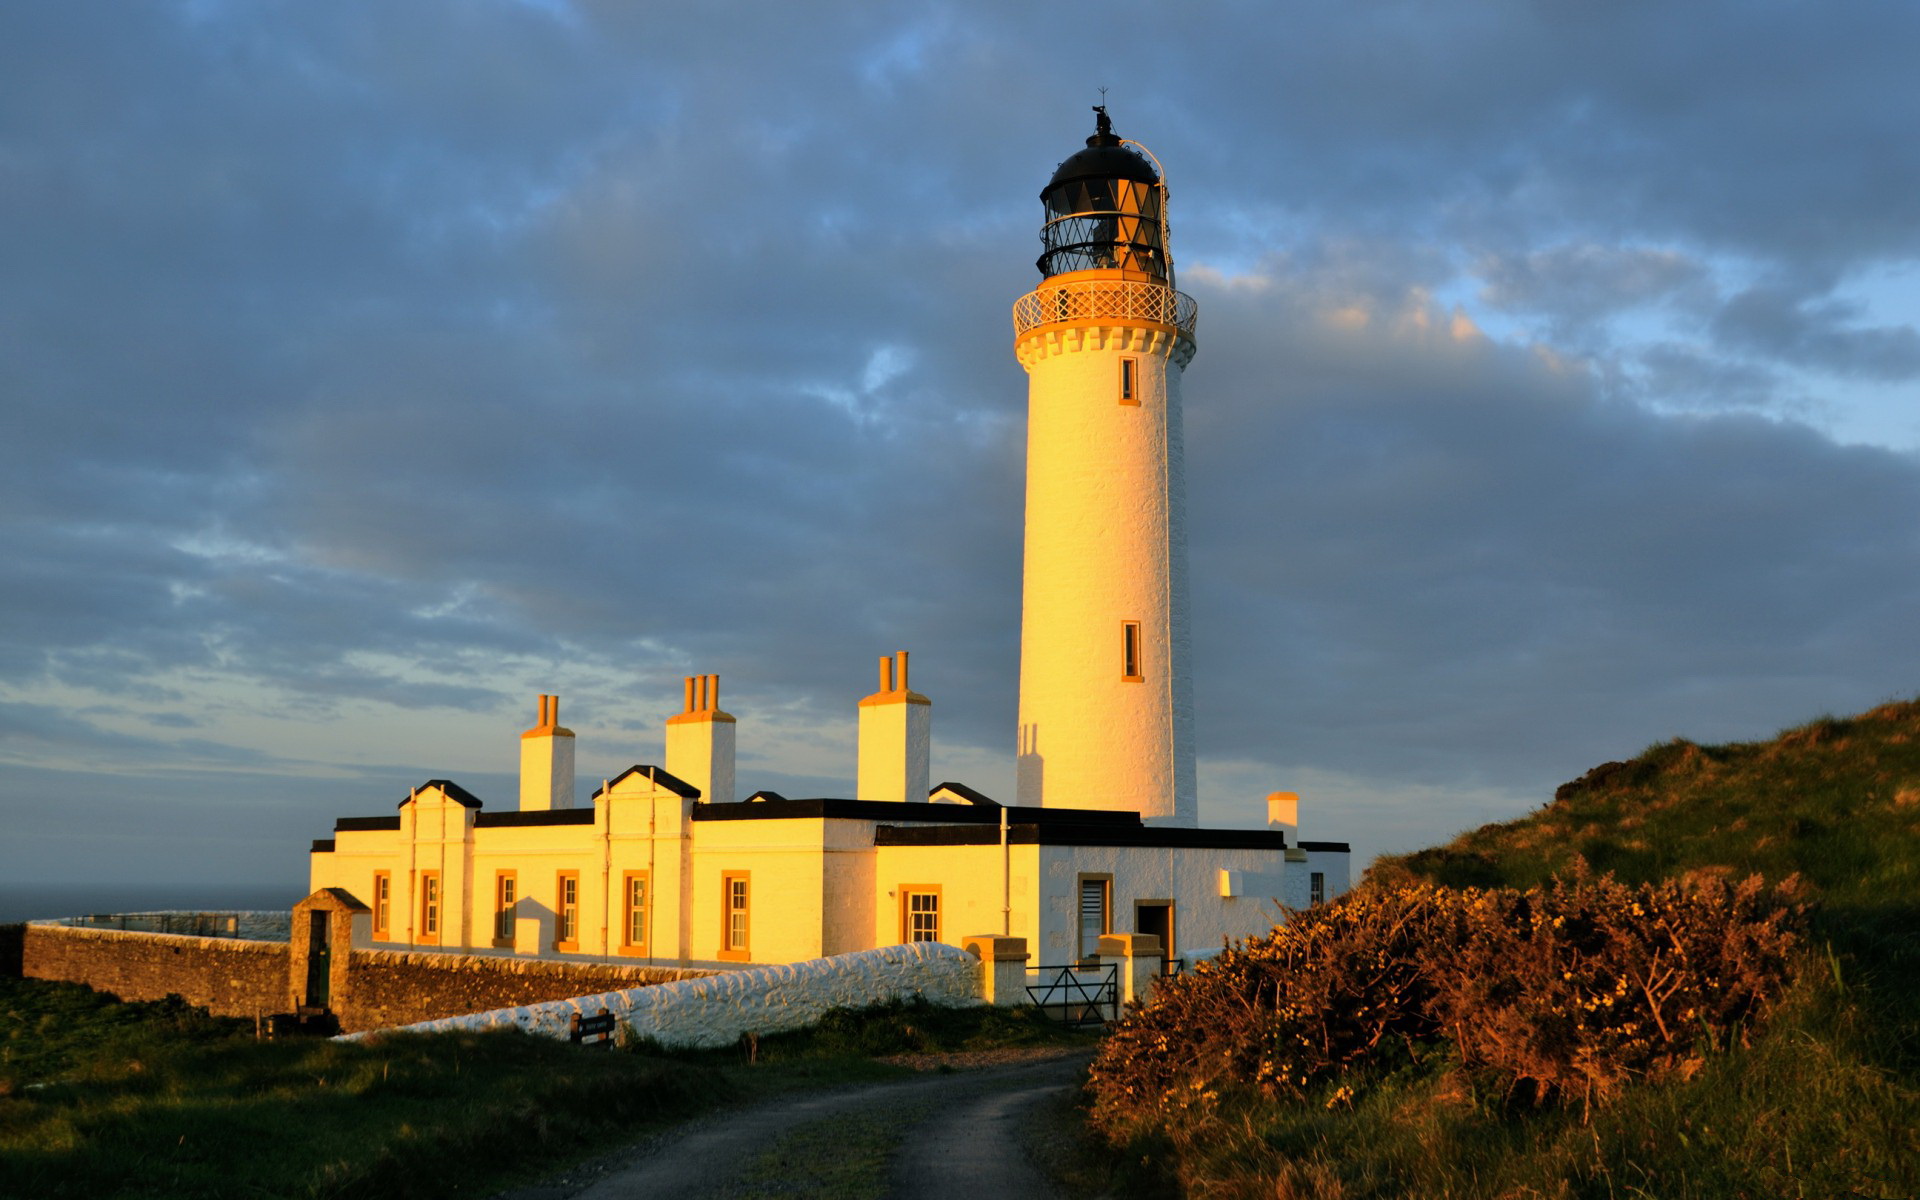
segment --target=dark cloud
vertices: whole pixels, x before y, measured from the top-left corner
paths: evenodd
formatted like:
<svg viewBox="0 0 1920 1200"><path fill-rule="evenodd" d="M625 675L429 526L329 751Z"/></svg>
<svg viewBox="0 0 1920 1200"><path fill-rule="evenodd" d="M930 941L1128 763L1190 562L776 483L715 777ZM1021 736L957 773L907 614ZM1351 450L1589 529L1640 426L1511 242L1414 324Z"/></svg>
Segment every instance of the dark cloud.
<svg viewBox="0 0 1920 1200"><path fill-rule="evenodd" d="M1672 733L1725 737L1895 694L1917 561L1905 530L1920 470L1908 452L1842 446L1780 415L1822 416L1846 402L1806 381L1907 381L1920 361L1914 329L1861 304L1852 281L1920 255L1910 13L1739 6L1201 8L1172 21L1151 5L967 6L653 6L500 3L14 7L0 24L0 349L1 822L51 839L37 807L151 766L172 772L149 835L200 828L262 793L314 807L251 838L305 837L432 771L493 782L502 796L527 692L561 689L583 730L583 774L652 754L681 672L718 669L742 718L744 783L836 791L851 777L851 714L879 652L913 648L917 682L939 702L940 753L1003 775L1017 666L1024 379L1009 351L1008 305L1033 280L1040 182L1085 134L1095 86L1168 166L1184 283L1202 299L1203 345L1188 382L1201 744L1211 760L1436 805L1524 804L1586 765ZM40 861L32 850L0 850L0 872ZM1210 819L1252 817L1220 796Z"/></svg>
<svg viewBox="0 0 1920 1200"><path fill-rule="evenodd" d="M1709 273L1701 262L1675 251L1580 244L1555 246L1520 256L1491 256L1477 268L1484 285L1479 298L1494 309L1548 317L1563 338L1590 323L1632 309L1671 301L1704 290Z"/></svg>
<svg viewBox="0 0 1920 1200"><path fill-rule="evenodd" d="M1714 318L1713 331L1734 349L1838 375L1885 381L1906 381L1920 376L1920 333L1911 326L1860 326L1855 305L1782 287L1755 287L1734 295Z"/></svg>

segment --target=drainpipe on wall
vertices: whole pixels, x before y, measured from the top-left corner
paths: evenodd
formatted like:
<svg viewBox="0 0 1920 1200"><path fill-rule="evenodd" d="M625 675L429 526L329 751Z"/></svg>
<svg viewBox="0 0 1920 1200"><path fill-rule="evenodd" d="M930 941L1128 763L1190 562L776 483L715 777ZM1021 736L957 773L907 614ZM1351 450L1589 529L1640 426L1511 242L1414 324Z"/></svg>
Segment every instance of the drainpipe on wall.
<svg viewBox="0 0 1920 1200"><path fill-rule="evenodd" d="M999 832L1000 846L1002 854L1003 896L1003 936L1011 936L1010 925L1010 857L1008 815L1008 808L1003 805L1000 810Z"/></svg>
<svg viewBox="0 0 1920 1200"><path fill-rule="evenodd" d="M649 966L653 965L655 954L656 906L658 893L656 870L657 822L659 800L657 794L649 799L649 822L646 927L644 931L648 952L646 960Z"/></svg>
<svg viewBox="0 0 1920 1200"><path fill-rule="evenodd" d="M604 962L611 964L613 955L610 933L611 894L610 887L611 839L611 818L613 810L610 801L610 782L603 778L598 807L603 811L596 813L596 819L602 820L603 840L602 893L603 898L602 927L602 956Z"/></svg>
<svg viewBox="0 0 1920 1200"><path fill-rule="evenodd" d="M407 903L408 913L406 925L407 943L411 948L415 940L415 911L418 906L416 891L418 887L417 874L417 838L418 834L417 809L417 788L410 788L408 808L408 829L409 869L407 875Z"/></svg>

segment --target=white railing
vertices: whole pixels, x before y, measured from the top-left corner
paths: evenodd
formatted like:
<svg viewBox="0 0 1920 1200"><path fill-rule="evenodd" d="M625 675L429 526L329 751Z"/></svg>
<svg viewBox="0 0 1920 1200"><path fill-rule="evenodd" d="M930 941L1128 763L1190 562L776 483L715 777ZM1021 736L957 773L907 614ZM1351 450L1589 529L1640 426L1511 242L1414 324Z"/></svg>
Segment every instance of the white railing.
<svg viewBox="0 0 1920 1200"><path fill-rule="evenodd" d="M1197 304L1191 297L1162 284L1122 280L1082 280L1046 284L1020 298L1013 307L1013 319L1017 337L1045 324L1085 320L1141 320L1175 327L1187 337L1193 338L1197 319Z"/></svg>

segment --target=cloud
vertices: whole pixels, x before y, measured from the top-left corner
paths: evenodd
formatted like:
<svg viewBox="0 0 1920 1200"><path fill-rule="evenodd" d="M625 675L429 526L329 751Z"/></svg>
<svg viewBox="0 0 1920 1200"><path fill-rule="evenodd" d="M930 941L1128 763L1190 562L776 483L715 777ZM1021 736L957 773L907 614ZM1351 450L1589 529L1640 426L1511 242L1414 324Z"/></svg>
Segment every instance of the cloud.
<svg viewBox="0 0 1920 1200"><path fill-rule="evenodd" d="M9 727L0 804L91 786L143 756L201 781L166 793L182 830L263 790L305 797L307 833L426 772L498 777L530 692L562 690L597 763L617 769L651 749L682 672L720 670L743 729L743 780L833 790L852 778L851 714L878 654L908 647L938 713L936 756L1004 792L1017 669L1025 379L1010 355L1008 305L1033 282L1040 182L1083 137L1101 84L1122 132L1151 144L1168 167L1182 283L1202 301L1202 347L1187 383L1201 739L1223 788L1255 788L1261 767L1392 807L1522 805L1594 762L1672 733L1727 737L1897 693L1916 558L1896 513L1913 511L1915 458L1894 448L1842 447L1805 425L1846 402L1827 382L1910 380L1920 349L1904 317L1850 297L1849 282L1920 254L1910 13L1700 7L1200 9L1169 25L1150 5L1066 6L1044 30L1016 6L669 8L576 4L149 5L102 23L71 6L15 7L0 19L0 337L1 701L35 710ZM1241 796L1224 792L1209 819L1240 819Z"/></svg>
<svg viewBox="0 0 1920 1200"><path fill-rule="evenodd" d="M1775 286L1762 286L1746 290L1732 297L1714 318L1713 331L1722 342L1737 350L1841 376L1884 381L1903 381L1920 377L1920 332L1909 325L1863 326L1856 324L1857 307L1829 296L1809 295L1802 290Z"/></svg>

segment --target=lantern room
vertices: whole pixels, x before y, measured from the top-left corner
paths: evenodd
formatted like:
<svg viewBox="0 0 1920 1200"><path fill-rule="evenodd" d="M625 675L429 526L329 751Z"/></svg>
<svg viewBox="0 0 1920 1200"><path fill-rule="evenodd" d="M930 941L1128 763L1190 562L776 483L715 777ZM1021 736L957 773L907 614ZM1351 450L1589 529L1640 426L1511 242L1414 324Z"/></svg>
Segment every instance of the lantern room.
<svg viewBox="0 0 1920 1200"><path fill-rule="evenodd" d="M1044 278L1076 271L1100 269L1136 272L1171 286L1171 265L1166 248L1164 189L1160 173L1148 157L1114 134L1105 106L1095 106L1097 132L1086 139L1086 147L1060 164L1041 194L1047 219L1041 235L1044 249L1036 264Z"/></svg>

